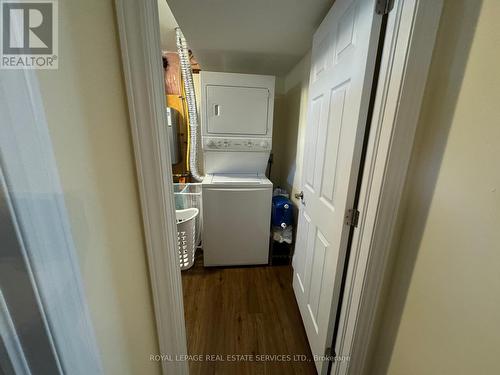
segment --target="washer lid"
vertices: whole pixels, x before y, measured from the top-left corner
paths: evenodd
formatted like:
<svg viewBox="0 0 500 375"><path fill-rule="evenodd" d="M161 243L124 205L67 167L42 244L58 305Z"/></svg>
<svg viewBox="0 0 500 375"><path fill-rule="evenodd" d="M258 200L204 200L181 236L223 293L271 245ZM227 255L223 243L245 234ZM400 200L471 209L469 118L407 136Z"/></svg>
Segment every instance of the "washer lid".
<svg viewBox="0 0 500 375"><path fill-rule="evenodd" d="M257 185L261 186L264 185L272 185L271 181L268 180L264 175L254 174L214 174L206 176L203 182L214 185L224 185L253 186Z"/></svg>

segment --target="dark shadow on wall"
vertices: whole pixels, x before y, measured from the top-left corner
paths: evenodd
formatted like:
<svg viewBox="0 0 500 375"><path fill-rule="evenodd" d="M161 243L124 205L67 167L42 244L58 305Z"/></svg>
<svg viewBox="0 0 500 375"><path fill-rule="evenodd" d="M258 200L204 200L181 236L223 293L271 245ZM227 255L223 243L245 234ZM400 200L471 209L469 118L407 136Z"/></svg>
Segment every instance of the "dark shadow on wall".
<svg viewBox="0 0 500 375"><path fill-rule="evenodd" d="M301 82L286 93L285 104L287 109L286 120L287 127L286 132L283 136L285 144L284 150L286 151L286 168L283 168L281 172L281 180L286 189L292 193L292 189L293 181L295 176L296 168L297 141L299 136L298 132L300 120L300 113L302 86Z"/></svg>
<svg viewBox="0 0 500 375"><path fill-rule="evenodd" d="M401 208L399 213L400 237L396 239L394 267L386 292L386 304L380 311L378 331L374 341L372 355L365 375L387 374L406 301L407 295L421 242L447 142L450 128L453 122L457 100L461 90L463 78L482 3L482 1L460 0L445 0L423 101L415 143Z"/></svg>
<svg viewBox="0 0 500 375"><path fill-rule="evenodd" d="M281 175L281 171L283 162L284 144L281 134L286 130L286 124L285 119L287 107L286 107L284 95L278 94L275 95L273 119L273 133L272 148L273 160L271 168L270 179L273 183L275 187L282 186Z"/></svg>
<svg viewBox="0 0 500 375"><path fill-rule="evenodd" d="M282 95L277 95L275 98L273 132L273 163L271 176L271 180L275 185L275 187L282 187L292 194L292 185L295 174L298 133L300 118L301 91L302 92L301 82Z"/></svg>

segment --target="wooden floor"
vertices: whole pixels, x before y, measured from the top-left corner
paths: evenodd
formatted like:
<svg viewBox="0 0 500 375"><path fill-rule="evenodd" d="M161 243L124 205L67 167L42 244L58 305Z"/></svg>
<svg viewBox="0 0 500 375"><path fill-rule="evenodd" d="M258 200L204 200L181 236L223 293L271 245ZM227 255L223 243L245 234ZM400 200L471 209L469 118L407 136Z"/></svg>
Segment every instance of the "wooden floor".
<svg viewBox="0 0 500 375"><path fill-rule="evenodd" d="M290 266L241 267L223 268L203 268L201 256L197 256L196 264L192 269L182 272L182 276L187 334L190 374L194 375L223 374L316 374L315 368L292 288L292 271Z"/></svg>

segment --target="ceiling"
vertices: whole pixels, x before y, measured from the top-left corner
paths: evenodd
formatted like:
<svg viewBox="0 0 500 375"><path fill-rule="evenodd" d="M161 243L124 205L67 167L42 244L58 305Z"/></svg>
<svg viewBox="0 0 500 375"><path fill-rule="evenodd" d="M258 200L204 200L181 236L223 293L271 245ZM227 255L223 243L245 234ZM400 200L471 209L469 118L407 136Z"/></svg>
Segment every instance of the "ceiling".
<svg viewBox="0 0 500 375"><path fill-rule="evenodd" d="M311 47L312 35L335 0L167 0L159 0L160 20L162 31L162 48L167 49L175 49L174 28L177 21L183 32L188 43L204 70L278 75L283 77L300 60Z"/></svg>

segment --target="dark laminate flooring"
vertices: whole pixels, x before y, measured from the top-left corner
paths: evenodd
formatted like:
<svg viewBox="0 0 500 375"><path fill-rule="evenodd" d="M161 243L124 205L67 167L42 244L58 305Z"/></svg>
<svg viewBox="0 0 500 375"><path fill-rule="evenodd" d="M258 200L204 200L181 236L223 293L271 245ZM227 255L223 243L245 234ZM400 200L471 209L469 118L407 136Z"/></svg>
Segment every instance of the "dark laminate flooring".
<svg viewBox="0 0 500 375"><path fill-rule="evenodd" d="M203 268L201 254L197 254L196 265L192 269L182 272L184 303L187 333L190 373L194 375L199 374L316 374L315 368L292 288L292 270L290 266L233 267L223 268Z"/></svg>

